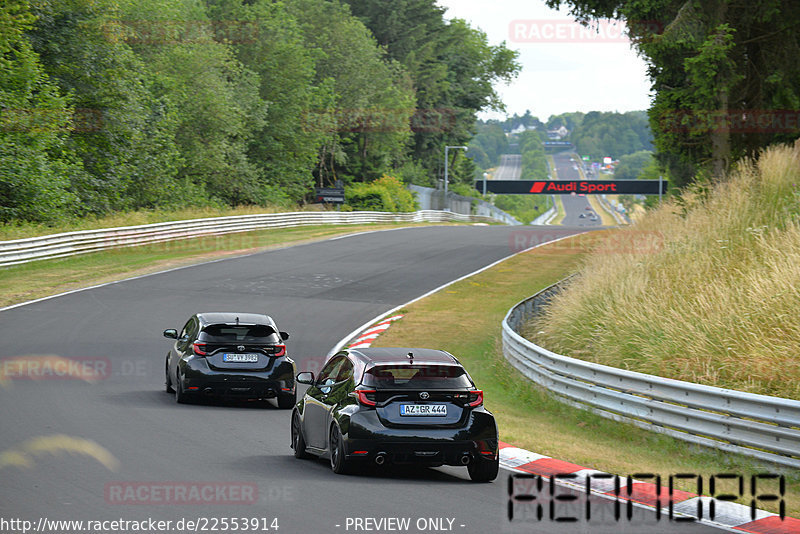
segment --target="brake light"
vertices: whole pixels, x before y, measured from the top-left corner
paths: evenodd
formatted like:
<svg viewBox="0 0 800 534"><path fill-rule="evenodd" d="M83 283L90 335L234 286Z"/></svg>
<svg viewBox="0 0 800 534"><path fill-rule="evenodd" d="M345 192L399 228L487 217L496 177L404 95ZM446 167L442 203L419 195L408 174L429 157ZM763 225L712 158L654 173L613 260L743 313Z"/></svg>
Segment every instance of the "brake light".
<svg viewBox="0 0 800 534"><path fill-rule="evenodd" d="M361 404L365 406L376 406L376 401L374 395L376 392L376 390L356 390L358 401Z"/></svg>
<svg viewBox="0 0 800 534"><path fill-rule="evenodd" d="M475 407L479 406L483 404L483 390L476 390L469 393L469 399L468 406Z"/></svg>
<svg viewBox="0 0 800 534"><path fill-rule="evenodd" d="M286 346L284 345L275 345L275 351L272 355L276 357L284 356L286 353Z"/></svg>
<svg viewBox="0 0 800 534"><path fill-rule="evenodd" d="M194 344L193 342L193 353L199 356L205 356L209 353L206 352L206 344L202 343L195 342Z"/></svg>

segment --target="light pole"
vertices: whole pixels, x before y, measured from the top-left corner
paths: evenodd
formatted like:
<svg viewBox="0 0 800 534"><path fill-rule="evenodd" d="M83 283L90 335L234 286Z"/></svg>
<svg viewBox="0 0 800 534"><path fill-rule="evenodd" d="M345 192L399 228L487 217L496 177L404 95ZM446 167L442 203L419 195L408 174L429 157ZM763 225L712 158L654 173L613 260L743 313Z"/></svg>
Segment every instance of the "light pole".
<svg viewBox="0 0 800 534"><path fill-rule="evenodd" d="M448 149L461 149L468 150L468 146L445 146L444 176L444 185L445 203L447 202L448 182Z"/></svg>

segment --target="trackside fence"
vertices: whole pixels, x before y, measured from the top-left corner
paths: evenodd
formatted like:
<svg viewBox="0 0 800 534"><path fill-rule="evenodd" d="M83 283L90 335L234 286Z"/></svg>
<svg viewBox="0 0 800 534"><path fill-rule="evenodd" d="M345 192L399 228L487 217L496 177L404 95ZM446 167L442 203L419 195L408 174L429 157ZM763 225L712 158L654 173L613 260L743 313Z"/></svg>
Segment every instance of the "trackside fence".
<svg viewBox="0 0 800 534"><path fill-rule="evenodd" d="M9 266L39 260L63 257L120 247L126 247L174 240L271 228L281 228L318 225L352 225L374 223L409 222L498 222L490 217L458 214L447 211L424 210L410 213L392 213L367 211L355 212L299 212L218 217L105 229L80 231L0 242L0 267Z"/></svg>
<svg viewBox="0 0 800 534"><path fill-rule="evenodd" d="M794 468L800 468L800 401L749 393L669 379L592 363L557 354L535 344L521 335L521 330L528 321L537 317L552 297L568 283L568 278L543 290L513 307L502 322L503 353L506 359L529 379L556 394L558 398L570 404L591 410L608 418L632 423L638 426L685 440L723 450L742 454Z"/></svg>

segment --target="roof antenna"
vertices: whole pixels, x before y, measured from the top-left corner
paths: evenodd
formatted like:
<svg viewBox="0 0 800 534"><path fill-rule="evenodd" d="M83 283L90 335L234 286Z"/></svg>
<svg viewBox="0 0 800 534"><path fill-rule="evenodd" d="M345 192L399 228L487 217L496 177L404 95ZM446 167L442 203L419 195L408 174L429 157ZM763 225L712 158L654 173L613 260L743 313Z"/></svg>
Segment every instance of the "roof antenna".
<svg viewBox="0 0 800 534"><path fill-rule="evenodd" d="M411 362L412 364L414 356L412 352L408 352L407 356Z"/></svg>
<svg viewBox="0 0 800 534"><path fill-rule="evenodd" d="M237 325L239 324L239 320L240 322L238 315L235 320Z"/></svg>

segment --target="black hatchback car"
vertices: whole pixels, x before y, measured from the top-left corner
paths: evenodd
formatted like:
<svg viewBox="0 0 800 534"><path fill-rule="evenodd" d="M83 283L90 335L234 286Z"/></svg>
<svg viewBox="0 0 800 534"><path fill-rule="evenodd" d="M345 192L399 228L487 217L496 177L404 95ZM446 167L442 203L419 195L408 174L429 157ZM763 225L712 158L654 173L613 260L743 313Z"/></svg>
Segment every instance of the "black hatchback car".
<svg viewBox="0 0 800 534"><path fill-rule="evenodd" d="M174 328L163 331L163 336L177 340L165 358L166 392L174 392L177 403L183 403L197 396L219 396L252 399L276 398L279 408L291 409L296 402L295 380L296 366L288 356L284 342L290 336L285 332L279 331L273 319L267 315L247 313L216 312L194 314L179 333Z"/></svg>
<svg viewBox="0 0 800 534"><path fill-rule="evenodd" d="M348 473L359 465L409 464L466 466L472 481L489 482L497 477L499 467L498 432L494 416L483 407L483 392L477 389L468 373L453 355L439 350L413 348L365 348L344 350L330 359L316 377L310 372L298 373L297 382L311 385L293 412L291 422L292 448L297 459L313 455L329 458L334 473Z"/></svg>

